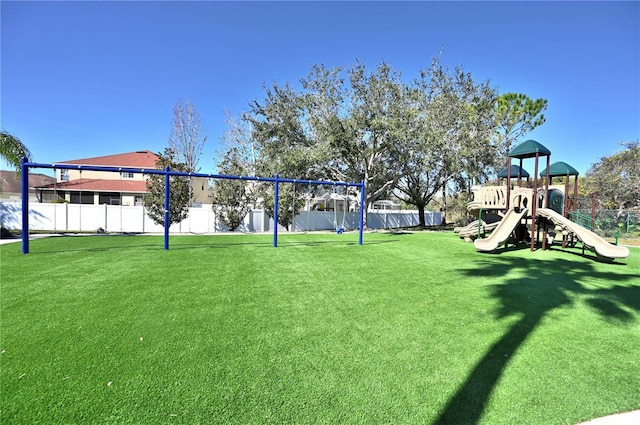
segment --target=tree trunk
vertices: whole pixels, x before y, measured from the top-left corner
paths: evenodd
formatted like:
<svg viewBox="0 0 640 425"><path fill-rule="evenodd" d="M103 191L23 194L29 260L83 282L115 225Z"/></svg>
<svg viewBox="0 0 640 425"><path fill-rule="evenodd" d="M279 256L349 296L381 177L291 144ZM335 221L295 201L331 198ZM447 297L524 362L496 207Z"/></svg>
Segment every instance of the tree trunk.
<svg viewBox="0 0 640 425"><path fill-rule="evenodd" d="M426 227L425 218L425 205L423 204L418 204L420 205L416 205L418 210L419 218L419 226L422 227Z"/></svg>
<svg viewBox="0 0 640 425"><path fill-rule="evenodd" d="M442 221L441 225L444 226L446 225L446 217L447 207L446 188L446 184L445 184L442 189L443 202L443 206L441 210L443 214Z"/></svg>

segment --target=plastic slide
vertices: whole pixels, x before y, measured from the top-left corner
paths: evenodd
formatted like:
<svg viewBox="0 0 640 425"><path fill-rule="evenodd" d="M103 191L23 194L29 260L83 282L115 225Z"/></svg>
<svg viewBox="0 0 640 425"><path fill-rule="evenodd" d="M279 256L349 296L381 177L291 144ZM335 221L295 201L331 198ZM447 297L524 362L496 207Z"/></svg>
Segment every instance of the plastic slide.
<svg viewBox="0 0 640 425"><path fill-rule="evenodd" d="M460 237L466 241L472 242L470 241L478 236L478 228L479 224L477 220L464 227L453 229L458 232ZM480 229L481 233L490 232L494 231L497 226L499 225L500 221L486 224L483 220L480 224Z"/></svg>
<svg viewBox="0 0 640 425"><path fill-rule="evenodd" d="M523 209L519 212L512 208L507 211L507 212L503 219L499 223L499 224L489 237L485 239L477 239L474 241L474 245L477 250L488 252L493 251L507 240L513 231L520 222L522 218L526 215L528 209Z"/></svg>
<svg viewBox="0 0 640 425"><path fill-rule="evenodd" d="M542 208L537 211L538 215L549 219L555 224L563 229L573 233L583 244L596 252L599 256L612 259L619 258L625 258L629 256L629 248L611 244L593 232L564 217L551 209Z"/></svg>
<svg viewBox="0 0 640 425"><path fill-rule="evenodd" d="M457 227L453 228L455 233L459 233L463 231L469 230L473 227L475 227L477 229L479 221L477 220L474 221L465 226ZM486 223L483 221L481 221L481 225L485 225Z"/></svg>

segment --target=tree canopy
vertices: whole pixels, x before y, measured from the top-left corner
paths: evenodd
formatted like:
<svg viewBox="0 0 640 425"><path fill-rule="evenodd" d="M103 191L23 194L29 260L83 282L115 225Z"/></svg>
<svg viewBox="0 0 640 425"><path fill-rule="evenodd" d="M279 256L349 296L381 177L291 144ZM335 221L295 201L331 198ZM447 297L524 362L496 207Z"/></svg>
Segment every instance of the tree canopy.
<svg viewBox="0 0 640 425"><path fill-rule="evenodd" d="M493 103L496 95L494 89L487 83L476 84L471 76L460 68L450 71L434 59L430 68L421 72L413 87L415 111L406 129L408 135L403 174L395 187L398 198L408 204L415 206L419 210L420 224L424 225L424 211L427 204L451 182L462 187L469 178L479 179L485 176L494 163L494 149L490 149L492 126Z"/></svg>
<svg viewBox="0 0 640 425"><path fill-rule="evenodd" d="M489 81L478 82L460 67L449 69L441 65L438 58L433 58L430 68L421 70L418 77L408 83L389 63L381 62L372 70L359 61L346 69L314 65L297 87L290 83L265 85L265 98L252 101L240 120L247 125L234 121L230 149L236 145L246 162L250 155L257 175L278 175L289 178L366 182L365 213L372 202L394 195L422 211L437 193L447 187L466 188L473 182L480 183L505 165L501 155L508 150L510 141L544 122L542 112L546 106L546 100L531 101L526 95L510 94L500 97ZM286 188L281 194L288 197Z"/></svg>
<svg viewBox="0 0 640 425"><path fill-rule="evenodd" d="M215 181L213 189L213 203L212 207L216 216L229 230L234 231L239 227L255 201L253 194L252 187L255 183L244 180L226 179L219 179ZM228 150L218 164L218 170L220 174L242 176L249 174L247 169L243 161L243 158L238 148L233 148Z"/></svg>
<svg viewBox="0 0 640 425"><path fill-rule="evenodd" d="M523 94L510 92L498 96L495 106L496 120L496 133L503 148L501 155L502 158L506 158L513 143L525 134L531 131L544 123L546 119L543 113L546 109L548 104L547 100L541 98L534 100Z"/></svg>
<svg viewBox="0 0 640 425"><path fill-rule="evenodd" d="M17 137L3 130L0 133L0 156L7 161L10 166L15 167L17 173L21 173L21 161L24 156L29 160L33 159L31 153L24 143Z"/></svg>
<svg viewBox="0 0 640 425"><path fill-rule="evenodd" d="M621 143L624 149L609 156L603 157L588 170L583 184L587 192L596 194L601 206L610 209L624 209L636 207L640 207L640 147L638 141Z"/></svg>
<svg viewBox="0 0 640 425"><path fill-rule="evenodd" d="M199 160L202 152L203 147L207 139L207 135L202 132L200 121L200 117L193 103L188 98L187 100L179 99L173 109L173 115L171 131L169 138L169 147L172 151L176 160L184 165L187 172L197 172Z"/></svg>

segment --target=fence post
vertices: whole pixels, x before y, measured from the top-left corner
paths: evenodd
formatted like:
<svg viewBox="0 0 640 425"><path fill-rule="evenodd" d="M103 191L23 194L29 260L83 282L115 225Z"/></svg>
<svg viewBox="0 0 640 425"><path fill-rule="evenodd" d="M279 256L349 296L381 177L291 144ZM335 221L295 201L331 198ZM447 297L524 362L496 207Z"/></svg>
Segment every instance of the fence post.
<svg viewBox="0 0 640 425"><path fill-rule="evenodd" d="M626 238L629 239L630 239L630 212L627 212L626 232Z"/></svg>
<svg viewBox="0 0 640 425"><path fill-rule="evenodd" d="M589 230L595 230L595 226L596 208L596 203L597 203L595 194L593 194L592 197L592 202L591 217L591 221Z"/></svg>

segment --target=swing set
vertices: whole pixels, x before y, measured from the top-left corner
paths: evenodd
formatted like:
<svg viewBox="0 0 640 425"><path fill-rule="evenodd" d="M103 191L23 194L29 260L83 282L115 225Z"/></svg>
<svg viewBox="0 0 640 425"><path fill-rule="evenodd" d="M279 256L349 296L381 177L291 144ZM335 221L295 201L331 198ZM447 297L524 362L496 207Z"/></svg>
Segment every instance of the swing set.
<svg viewBox="0 0 640 425"><path fill-rule="evenodd" d="M338 197L336 188L334 187L333 197L334 203L334 225L337 234L341 234L348 230L345 226L346 214L349 207L349 196L346 187L345 189L345 193L342 204L343 215L342 216L342 221L340 225L338 225L337 208L337 203Z"/></svg>
<svg viewBox="0 0 640 425"><path fill-rule="evenodd" d="M201 177L213 179L222 179L270 182L274 183L274 214L273 243L274 249L278 244L278 222L279 188L280 184L293 184L295 194L295 184L317 185L344 186L345 188L356 187L360 189L360 205L364 206L365 188L364 180L358 183L354 182L336 182L317 180L305 180L281 178L277 173L274 177L242 176L214 174L192 173L173 171L168 166L164 169L141 169L137 168L59 164L45 164L28 162L28 158L22 158L21 163L22 209L22 254L29 254L29 169L34 168L78 170L81 172L85 170L108 172L127 173L139 173L153 175L164 175L164 249L169 250L169 235L170 219L169 215L170 205L170 177L174 176L191 177ZM359 245L363 245L364 213L364 208L360 207ZM341 226L337 226L337 216L335 221L337 233L343 233L346 214L346 207L345 209Z"/></svg>

